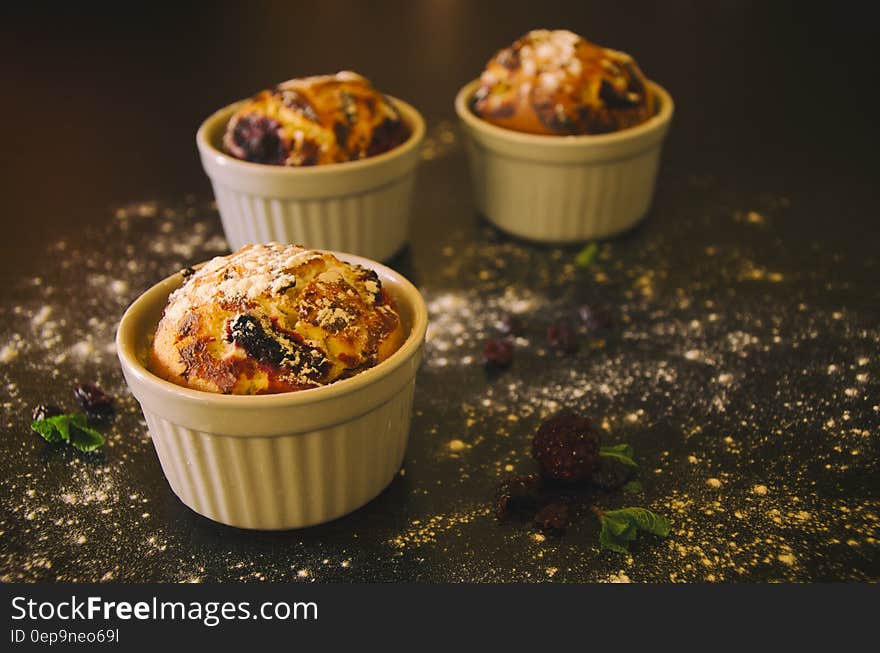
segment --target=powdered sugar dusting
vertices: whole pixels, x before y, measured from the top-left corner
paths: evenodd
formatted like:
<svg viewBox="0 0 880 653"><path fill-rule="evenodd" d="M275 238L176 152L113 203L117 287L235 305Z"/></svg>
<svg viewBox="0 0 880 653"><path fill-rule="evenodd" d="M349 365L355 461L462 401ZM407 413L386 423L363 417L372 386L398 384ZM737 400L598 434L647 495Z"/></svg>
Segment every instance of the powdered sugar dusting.
<svg viewBox="0 0 880 653"><path fill-rule="evenodd" d="M136 402L127 391L111 348L116 322L128 303L151 284L182 268L226 251L215 212L192 198L174 205L152 200L118 208L111 225L87 243L59 242L49 245L44 271L20 281L1 308L0 393L7 435L1 446L13 473L0 478L1 581L309 581L340 580L661 582L871 580L880 505L870 483L878 458L880 350L876 305L853 280L839 280L840 253L823 251L823 257L785 247L799 218L779 197L723 208L719 189L696 174L692 181L669 177L665 193L707 199L659 230L660 214L635 233L601 246L594 266L576 266L577 250L519 244L486 227L451 228L442 242L413 243L414 265L431 314L431 329L416 389L410 440L402 469L384 494L343 520L302 533L244 533L209 523L181 505L165 482ZM628 442L635 448L643 488L633 495L600 498L610 508L624 502L661 512L673 522L668 540L641 539L626 557L598 549L596 522L583 514L563 537L537 532L527 524L497 525L488 507L500 478L533 471L529 439L543 417L561 409L579 410L594 419L606 443ZM47 444L28 431L31 407L38 401L54 401L72 409L71 387L76 380L94 380L117 397L118 415L102 453L90 456ZM510 369L487 371L480 360L485 339L500 336L508 312L521 318ZM564 319L574 328L579 346L577 354L560 354L547 343L547 326ZM597 330L582 322L578 309L583 304L608 307L613 323ZM767 240L754 244L743 233L767 232Z"/></svg>

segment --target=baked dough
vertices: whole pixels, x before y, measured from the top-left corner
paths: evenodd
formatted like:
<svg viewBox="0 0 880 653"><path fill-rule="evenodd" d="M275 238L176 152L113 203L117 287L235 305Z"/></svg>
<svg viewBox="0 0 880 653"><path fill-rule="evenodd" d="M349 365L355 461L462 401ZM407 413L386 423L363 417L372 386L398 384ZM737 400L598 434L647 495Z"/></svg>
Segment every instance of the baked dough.
<svg viewBox="0 0 880 653"><path fill-rule="evenodd" d="M297 246L272 243L263 245L247 245L229 256L214 258L197 271L185 270L186 280L170 296L149 351L149 367L156 375L179 385L203 391L230 394L262 394L294 391L321 386L352 376L385 360L401 346L406 336L393 300L383 289L375 271L343 262L332 255Z"/></svg>
<svg viewBox="0 0 880 653"><path fill-rule="evenodd" d="M497 126L522 132L549 135L576 135L610 133L643 123L656 113L656 100L644 75L630 55L598 46L567 30L533 30L510 46L500 50L488 63L480 79L481 83L472 100L471 107L475 114Z"/></svg>
<svg viewBox="0 0 880 653"><path fill-rule="evenodd" d="M234 157L252 162L288 166L306 166L351 161L384 153L408 139L410 130L391 100L374 89L367 79L349 70L335 74L293 79L257 94L235 113L228 123L223 142L224 150Z"/></svg>

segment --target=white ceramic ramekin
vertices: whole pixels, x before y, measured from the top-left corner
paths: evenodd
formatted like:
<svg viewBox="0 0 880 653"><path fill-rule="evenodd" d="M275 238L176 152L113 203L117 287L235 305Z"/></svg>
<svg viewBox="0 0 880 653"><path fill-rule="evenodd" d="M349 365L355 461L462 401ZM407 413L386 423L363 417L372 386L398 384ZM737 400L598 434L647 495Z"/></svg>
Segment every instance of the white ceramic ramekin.
<svg viewBox="0 0 880 653"><path fill-rule="evenodd" d="M387 260L407 243L415 173L419 159L419 149L425 133L424 121L418 111L403 101L391 98L411 131L410 137L402 144L385 153L357 161L304 167L290 167L251 163L231 157L222 151L221 142L228 121L243 102L234 103L214 113L199 128L196 139L203 166L212 184L226 238L233 252L245 244L273 242L302 244L311 248L351 252L374 260Z"/></svg>
<svg viewBox="0 0 880 653"><path fill-rule="evenodd" d="M516 236L537 241L560 243L582 241L614 235L632 227L646 215L653 197L662 144L672 118L674 106L670 95L659 85L649 82L660 101L659 111L653 118L638 126L609 134L576 136L534 135L497 127L479 118L470 109L470 101L479 84L477 79L461 88L454 104L467 134L467 148L478 209L496 226Z"/></svg>
<svg viewBox="0 0 880 653"><path fill-rule="evenodd" d="M125 312L116 335L117 351L127 383L142 408L161 466L174 493L188 506L205 517L232 526L254 529L288 529L318 524L349 513L377 496L391 481L401 465L408 436L416 373L421 359L427 323L427 308L417 289L401 275L370 260L339 253L338 258L374 269L395 301L409 334L401 348L382 363L353 377L319 388L281 394L253 396L221 395L181 387L153 375L144 365L146 349L171 292L181 284L181 274L173 275L146 291Z"/></svg>

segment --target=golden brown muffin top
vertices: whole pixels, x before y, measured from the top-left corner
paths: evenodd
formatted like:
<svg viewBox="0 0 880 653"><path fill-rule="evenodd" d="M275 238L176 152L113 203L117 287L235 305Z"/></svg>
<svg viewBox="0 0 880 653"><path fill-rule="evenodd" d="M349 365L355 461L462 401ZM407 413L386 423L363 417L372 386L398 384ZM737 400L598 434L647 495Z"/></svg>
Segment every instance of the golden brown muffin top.
<svg viewBox="0 0 880 653"><path fill-rule="evenodd" d="M293 391L325 385L372 367L394 353L405 339L403 326L393 302L373 270L339 261L335 256L294 245L247 245L229 256L214 258L197 271L184 271L188 278L170 296L149 352L149 367L155 374L184 387L229 394L260 394Z"/></svg>
<svg viewBox="0 0 880 653"><path fill-rule="evenodd" d="M367 79L349 70L335 74L293 79L258 93L241 107L229 121L223 140L224 150L234 157L257 163L291 166L304 166L351 161L383 153L404 142L409 136L410 130L391 100L373 88Z"/></svg>
<svg viewBox="0 0 880 653"><path fill-rule="evenodd" d="M533 30L508 47L498 51L487 64L471 104L474 113L487 121L500 127L528 133L551 135L575 135L608 133L637 125L651 118L656 112L656 102L645 77L630 55L598 46L567 30Z"/></svg>

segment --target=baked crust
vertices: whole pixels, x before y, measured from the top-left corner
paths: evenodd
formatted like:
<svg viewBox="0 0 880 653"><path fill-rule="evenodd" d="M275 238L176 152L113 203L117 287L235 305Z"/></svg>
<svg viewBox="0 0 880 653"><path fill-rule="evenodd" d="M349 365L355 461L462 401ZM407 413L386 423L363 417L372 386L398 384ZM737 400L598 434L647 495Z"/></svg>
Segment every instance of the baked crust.
<svg viewBox="0 0 880 653"><path fill-rule="evenodd" d="M409 136L410 130L392 102L373 88L368 80L354 72L345 71L332 75L324 75L289 80L255 95L229 120L223 141L224 150L234 157L252 162L290 166L306 166L351 161L383 153L404 142Z"/></svg>
<svg viewBox="0 0 880 653"><path fill-rule="evenodd" d="M485 120L500 127L527 133L550 135L576 135L610 133L643 123L656 113L656 100L644 75L630 55L598 46L567 30L533 30L510 46L498 51L488 63L481 77L481 84L470 103L473 112Z"/></svg>
<svg viewBox="0 0 880 653"><path fill-rule="evenodd" d="M231 255L213 259L191 275L170 296L149 351L148 367L158 376L184 387L225 394L263 394L294 391L322 386L353 375L385 360L403 344L406 335L395 305L373 270L343 262L332 255L297 246L272 243L265 245L247 245Z"/></svg>

